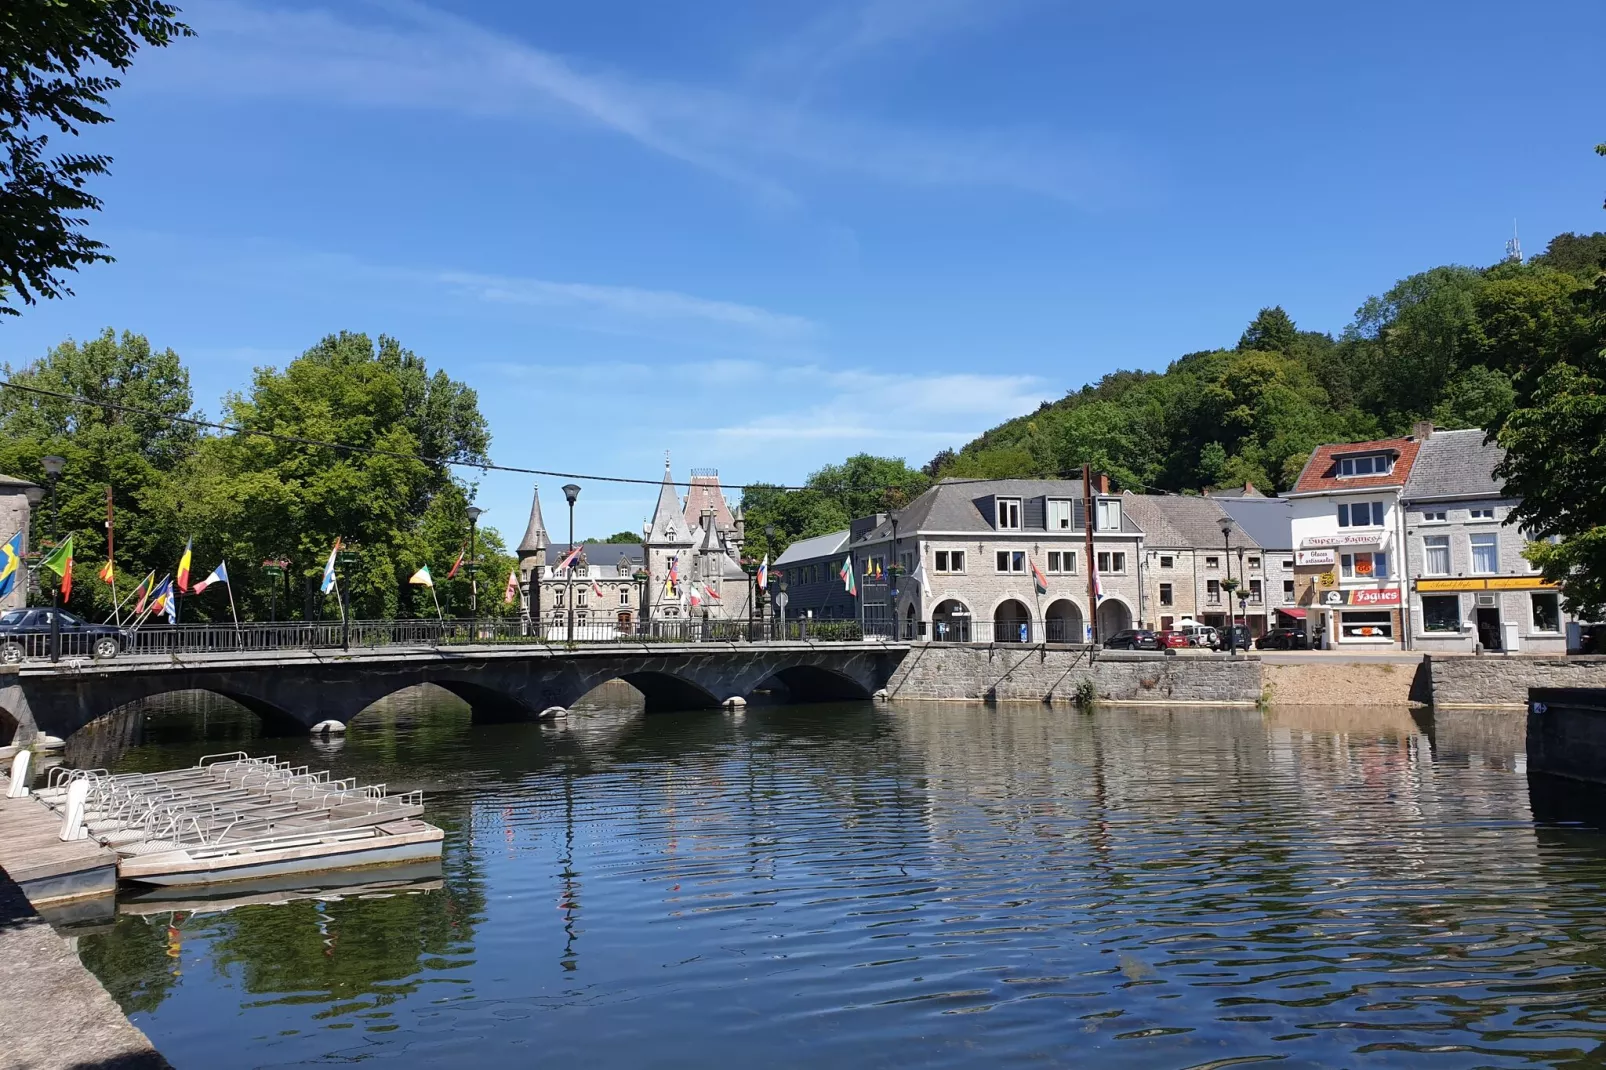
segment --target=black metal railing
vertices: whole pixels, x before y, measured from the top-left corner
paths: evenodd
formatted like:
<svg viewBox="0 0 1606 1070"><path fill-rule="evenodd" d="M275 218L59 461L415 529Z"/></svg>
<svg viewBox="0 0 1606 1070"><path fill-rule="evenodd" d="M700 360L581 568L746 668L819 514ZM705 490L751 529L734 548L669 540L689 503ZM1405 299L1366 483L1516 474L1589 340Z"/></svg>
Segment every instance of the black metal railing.
<svg viewBox="0 0 1606 1070"><path fill-rule="evenodd" d="M434 648L485 644L558 646L621 643L765 642L804 641L827 642L893 638L888 632L863 628L858 621L709 619L637 620L626 621L577 618L572 625L567 619L527 622L514 619L370 620L221 624L143 625L137 628L88 627L63 630L56 641L57 656L64 661L103 660L126 656L153 656L412 647ZM47 631L0 635L0 663L48 660L52 652L52 637Z"/></svg>

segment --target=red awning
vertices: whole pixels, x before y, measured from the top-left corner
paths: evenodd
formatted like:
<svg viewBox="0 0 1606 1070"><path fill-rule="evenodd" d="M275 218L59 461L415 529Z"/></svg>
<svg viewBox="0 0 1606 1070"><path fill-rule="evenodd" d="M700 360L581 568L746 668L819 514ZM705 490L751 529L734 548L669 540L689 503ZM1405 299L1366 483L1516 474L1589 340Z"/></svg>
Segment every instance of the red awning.
<svg viewBox="0 0 1606 1070"><path fill-rule="evenodd" d="M1302 609L1293 609L1279 608L1278 612L1292 619L1298 620L1302 620L1306 618L1306 611Z"/></svg>

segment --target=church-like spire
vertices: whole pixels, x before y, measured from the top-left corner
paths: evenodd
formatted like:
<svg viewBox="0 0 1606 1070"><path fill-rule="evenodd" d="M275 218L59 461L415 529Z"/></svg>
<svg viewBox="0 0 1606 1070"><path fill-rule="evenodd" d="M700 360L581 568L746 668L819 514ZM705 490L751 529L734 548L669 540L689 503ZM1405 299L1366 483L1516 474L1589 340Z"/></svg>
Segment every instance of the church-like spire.
<svg viewBox="0 0 1606 1070"><path fill-rule="evenodd" d="M539 498L539 489L537 483L532 490L532 502L527 529L516 552L521 559L531 556L543 555L548 546L548 539L544 524Z"/></svg>
<svg viewBox="0 0 1606 1070"><path fill-rule="evenodd" d="M647 542L654 545L685 546L692 545L689 523L681 508L679 498L672 478L669 460L666 453L664 474L657 506L649 528Z"/></svg>

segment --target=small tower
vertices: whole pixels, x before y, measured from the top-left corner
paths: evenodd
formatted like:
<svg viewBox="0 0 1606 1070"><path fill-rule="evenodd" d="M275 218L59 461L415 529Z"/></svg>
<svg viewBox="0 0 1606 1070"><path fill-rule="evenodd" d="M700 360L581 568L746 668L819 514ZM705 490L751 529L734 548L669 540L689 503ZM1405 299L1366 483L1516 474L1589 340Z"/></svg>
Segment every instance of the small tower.
<svg viewBox="0 0 1606 1070"><path fill-rule="evenodd" d="M521 586L525 593L524 612L527 619L540 619L540 583L545 565L548 541L539 499L539 488L537 483L532 489L532 502L527 529L516 551Z"/></svg>
<svg viewBox="0 0 1606 1070"><path fill-rule="evenodd" d="M648 573L647 590L647 605L643 607L643 616L651 620L680 615L680 595L666 590L672 562L680 585L688 582L691 572L691 551L694 546L692 527L682 509L666 453L665 467L658 501L653 517L646 527L643 549L644 565Z"/></svg>

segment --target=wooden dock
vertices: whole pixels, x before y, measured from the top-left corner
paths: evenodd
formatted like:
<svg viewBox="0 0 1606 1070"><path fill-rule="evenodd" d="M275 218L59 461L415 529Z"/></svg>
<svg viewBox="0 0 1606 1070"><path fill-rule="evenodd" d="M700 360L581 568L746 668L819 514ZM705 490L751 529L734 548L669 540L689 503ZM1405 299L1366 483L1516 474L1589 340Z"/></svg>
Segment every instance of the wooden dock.
<svg viewBox="0 0 1606 1070"><path fill-rule="evenodd" d="M61 817L32 796L16 799L3 797L10 785L9 777L0 774L0 866L35 907L56 905L70 900L113 894L117 883L117 855L90 838L64 842L59 839Z"/></svg>

